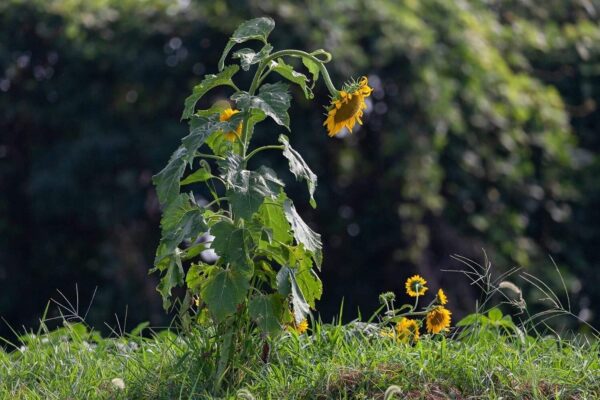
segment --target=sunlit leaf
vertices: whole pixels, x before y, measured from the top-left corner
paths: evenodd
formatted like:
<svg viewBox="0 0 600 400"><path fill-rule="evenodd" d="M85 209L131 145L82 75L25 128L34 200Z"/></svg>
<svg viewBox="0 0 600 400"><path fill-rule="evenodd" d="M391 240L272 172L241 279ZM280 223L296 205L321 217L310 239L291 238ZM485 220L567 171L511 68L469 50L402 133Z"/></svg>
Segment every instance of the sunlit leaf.
<svg viewBox="0 0 600 400"><path fill-rule="evenodd" d="M321 249L322 249L321 236L309 228L298 214L291 200L287 199L283 203L285 216L290 224L296 241L304 246L307 250L311 252L316 265L320 268L322 260Z"/></svg>
<svg viewBox="0 0 600 400"><path fill-rule="evenodd" d="M307 84L309 79L303 74L299 72L295 71L291 65L285 63L283 59L279 59L277 60L272 60L269 66L270 70L278 73L283 77L296 84L303 90L304 94L307 99L312 99L314 95L311 89Z"/></svg>

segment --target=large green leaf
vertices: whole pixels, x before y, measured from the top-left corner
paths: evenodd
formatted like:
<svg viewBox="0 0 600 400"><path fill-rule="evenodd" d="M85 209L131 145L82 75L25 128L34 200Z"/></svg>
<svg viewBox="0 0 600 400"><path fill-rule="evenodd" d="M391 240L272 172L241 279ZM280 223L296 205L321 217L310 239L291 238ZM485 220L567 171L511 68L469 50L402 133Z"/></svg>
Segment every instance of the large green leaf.
<svg viewBox="0 0 600 400"><path fill-rule="evenodd" d="M317 207L313 196L317 185L317 176L312 171L299 153L290 146L288 138L284 135L279 135L279 142L284 145L283 155L288 159L290 171L292 172L297 179L303 179L306 181L310 197L310 203L313 208Z"/></svg>
<svg viewBox="0 0 600 400"><path fill-rule="evenodd" d="M291 286L291 298L294 315L295 320L297 324L303 321L310 312L310 307L306 300L302 291L297 281L293 270L289 268L288 275Z"/></svg>
<svg viewBox="0 0 600 400"><path fill-rule="evenodd" d="M258 63L267 57L268 57L273 48L270 44L265 44L261 50L258 53L253 50L249 48L243 48L232 54L234 59L240 59L240 65L244 71L248 71L251 65Z"/></svg>
<svg viewBox="0 0 600 400"><path fill-rule="evenodd" d="M180 186L180 180L186 168L186 159L188 154L186 148L181 145L172 155L168 163L163 170L153 176L153 183L155 184L159 201L163 205L169 203L179 194Z"/></svg>
<svg viewBox="0 0 600 400"><path fill-rule="evenodd" d="M201 83L195 86L191 95L186 98L184 104L184 110L181 119L189 119L194 113L196 104L204 94L215 87L224 85L228 86L235 87L232 78L239 69L239 65L231 65L224 69L220 68L221 72L215 74L205 75Z"/></svg>
<svg viewBox="0 0 600 400"><path fill-rule="evenodd" d="M201 291L201 298L207 305L209 310L216 320L221 321L236 311L238 305L245 299L249 286L249 281L247 276L231 269L222 269L208 277Z"/></svg>
<svg viewBox="0 0 600 400"><path fill-rule="evenodd" d="M284 213L282 203L270 199L266 199L259 208L258 213L259 220L263 225L271 230L273 240L286 244L290 243L292 239L290 232L290 225L287 220Z"/></svg>
<svg viewBox="0 0 600 400"><path fill-rule="evenodd" d="M257 96L252 96L245 92L235 93L231 98L235 101L239 108L244 110L255 109L261 110L278 124L284 126L289 129L289 116L287 112L290 105L290 96L287 85L281 82L273 84L264 84L261 88Z"/></svg>
<svg viewBox="0 0 600 400"><path fill-rule="evenodd" d="M282 296L275 294L271 294L267 295L260 295L252 298L249 303L249 312L251 317L256 323L260 330L272 336L274 336L282 330L281 320L284 309L284 299Z"/></svg>
<svg viewBox="0 0 600 400"><path fill-rule="evenodd" d="M296 84L303 90L304 94L307 99L312 99L314 95L311 89L308 85L308 79L305 75L294 70L294 68L290 65L285 63L283 59L279 59L277 60L272 60L269 66L270 70L278 73L283 77Z"/></svg>
<svg viewBox="0 0 600 400"><path fill-rule="evenodd" d="M307 250L311 252L316 265L320 268L322 260L321 250L322 246L320 235L315 232L306 225L297 212L291 200L286 199L283 204L284 211L286 218L290 224L296 241L304 246Z"/></svg>
<svg viewBox="0 0 600 400"><path fill-rule="evenodd" d="M250 253L253 246L251 234L247 228L237 227L228 221L221 221L211 227L210 232L214 237L212 247L225 263L229 263L239 267L238 269L248 275L252 275L252 265Z"/></svg>
<svg viewBox="0 0 600 400"><path fill-rule="evenodd" d="M229 154L226 160L219 163L222 178L227 182L227 196L232 207L235 217L250 220L252 216L256 212L263 202L265 198L275 199L280 190L285 184L276 177L275 173L268 167L262 166L256 171L251 171L243 169L243 165L241 157L236 154Z"/></svg>
<svg viewBox="0 0 600 400"><path fill-rule="evenodd" d="M275 26L273 19L266 17L262 17L247 21L238 26L238 27L230 38L223 52L218 64L219 70L223 70L226 57L235 44L242 43L251 40L259 40L266 44L268 36Z"/></svg>
<svg viewBox="0 0 600 400"><path fill-rule="evenodd" d="M301 263L295 274L296 281L307 303L314 309L315 307L315 301L320 299L323 291L323 286L321 281L312 267L312 262L308 259L303 263Z"/></svg>

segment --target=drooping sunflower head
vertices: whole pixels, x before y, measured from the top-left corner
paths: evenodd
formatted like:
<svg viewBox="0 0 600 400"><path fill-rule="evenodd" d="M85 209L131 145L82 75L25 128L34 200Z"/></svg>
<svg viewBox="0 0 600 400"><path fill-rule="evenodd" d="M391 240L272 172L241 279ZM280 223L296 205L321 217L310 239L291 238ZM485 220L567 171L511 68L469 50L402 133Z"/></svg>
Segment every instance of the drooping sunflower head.
<svg viewBox="0 0 600 400"><path fill-rule="evenodd" d="M348 82L343 86L342 90L338 92L336 96L332 98L328 110L327 117L323 125L327 127L328 135L332 137L336 136L343 128L347 128L351 133L357 121L362 126L363 110L367 109L365 98L369 97L373 89L368 86L368 78L363 76L360 80Z"/></svg>
<svg viewBox="0 0 600 400"><path fill-rule="evenodd" d="M443 289L439 288L437 294L436 299L438 303L442 305L446 305L448 301L447 297L443 290Z"/></svg>
<svg viewBox="0 0 600 400"><path fill-rule="evenodd" d="M419 339L419 326L415 320L407 318L402 318L396 325L396 331L398 340L405 343L416 343Z"/></svg>
<svg viewBox="0 0 600 400"><path fill-rule="evenodd" d="M405 284L407 294L412 297L415 297L424 295L428 288L425 286L427 283L424 278L418 275L415 275L409 278L408 278Z"/></svg>
<svg viewBox="0 0 600 400"><path fill-rule="evenodd" d="M442 306L438 306L433 309L427 314L426 319L426 326L427 332L435 334L447 329L450 325L451 321L451 312L447 309Z"/></svg>
<svg viewBox="0 0 600 400"><path fill-rule="evenodd" d="M241 122L234 131L225 132L223 133L226 140L233 142L240 138L241 138L242 124ZM224 109L220 112L219 119L222 122L229 121L232 116L240 112L241 111L233 109L230 107Z"/></svg>

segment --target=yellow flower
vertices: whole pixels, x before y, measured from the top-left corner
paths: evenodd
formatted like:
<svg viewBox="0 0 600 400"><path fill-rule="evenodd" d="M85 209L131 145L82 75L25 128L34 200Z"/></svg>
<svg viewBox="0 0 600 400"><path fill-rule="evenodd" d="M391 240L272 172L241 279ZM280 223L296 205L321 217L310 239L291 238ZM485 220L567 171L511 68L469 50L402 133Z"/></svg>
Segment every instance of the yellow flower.
<svg viewBox="0 0 600 400"><path fill-rule="evenodd" d="M241 122L236 129L237 130L224 133L224 136L226 140L233 142L238 138L241 138L242 124ZM239 110L235 110L229 107L221 112L219 118L221 122L227 121L234 115L240 112Z"/></svg>
<svg viewBox="0 0 600 400"><path fill-rule="evenodd" d="M345 84L342 90L338 92L337 96L333 98L329 107L327 117L323 125L327 127L329 137L336 136L345 126L351 133L357 121L362 126L362 121L363 111L366 107L365 98L369 96L373 89L368 86L368 78L362 77L359 81Z"/></svg>
<svg viewBox="0 0 600 400"><path fill-rule="evenodd" d="M308 322L305 318L304 320L299 323L300 324L295 325L295 329L298 334L302 334L306 332L308 329Z"/></svg>
<svg viewBox="0 0 600 400"><path fill-rule="evenodd" d="M424 295L428 288L425 286L427 282L419 275L415 275L409 278L408 278L405 284L407 294L412 297L415 297Z"/></svg>
<svg viewBox="0 0 600 400"><path fill-rule="evenodd" d="M440 288L437 293L437 301L442 305L446 305L448 301L447 297L444 292L443 289Z"/></svg>
<svg viewBox="0 0 600 400"><path fill-rule="evenodd" d="M439 305L429 312L426 317L426 328L428 332L436 334L442 331L447 329L450 325L451 321L451 312L447 309Z"/></svg>
<svg viewBox="0 0 600 400"><path fill-rule="evenodd" d="M412 342L416 343L419 339L419 327L416 321L411 319L406 318L402 318L396 325L396 329L398 340L405 342Z"/></svg>

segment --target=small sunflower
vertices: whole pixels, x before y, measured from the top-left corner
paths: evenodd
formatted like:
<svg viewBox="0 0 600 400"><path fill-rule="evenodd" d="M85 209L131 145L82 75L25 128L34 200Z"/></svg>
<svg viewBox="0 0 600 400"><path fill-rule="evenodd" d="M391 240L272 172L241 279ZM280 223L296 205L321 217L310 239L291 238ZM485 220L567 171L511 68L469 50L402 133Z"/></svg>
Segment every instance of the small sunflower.
<svg viewBox="0 0 600 400"><path fill-rule="evenodd" d="M425 286L427 283L424 278L418 275L415 275L409 278L408 278L405 284L407 294L412 297L415 297L424 295L428 288Z"/></svg>
<svg viewBox="0 0 600 400"><path fill-rule="evenodd" d="M426 317L426 328L429 333L437 334L442 331L447 329L450 325L451 321L451 312L447 309L442 306L438 306L429 312Z"/></svg>
<svg viewBox="0 0 600 400"><path fill-rule="evenodd" d="M397 335L398 340L402 342L412 342L416 343L419 339L419 326L415 320L406 318L402 318L396 325L396 329Z"/></svg>
<svg viewBox="0 0 600 400"><path fill-rule="evenodd" d="M448 301L447 297L443 290L443 289L440 288L437 293L437 294L436 298L440 305L446 305Z"/></svg>
<svg viewBox="0 0 600 400"><path fill-rule="evenodd" d="M242 124L241 121L235 131L225 132L224 135L225 139L233 143L236 139L241 138ZM241 111L233 109L229 107L221 111L219 118L221 122L229 121L232 116L240 112Z"/></svg>
<svg viewBox="0 0 600 400"><path fill-rule="evenodd" d="M302 334L306 332L308 329L308 321L305 319L298 324L294 326L295 330L298 334Z"/></svg>
<svg viewBox="0 0 600 400"><path fill-rule="evenodd" d="M363 77L358 81L346 83L341 91L332 99L329 107L327 117L323 125L327 127L329 137L335 137L345 126L351 133L357 121L362 126L362 121L363 111L366 107L365 98L369 96L373 89L368 86L368 81L367 77Z"/></svg>

